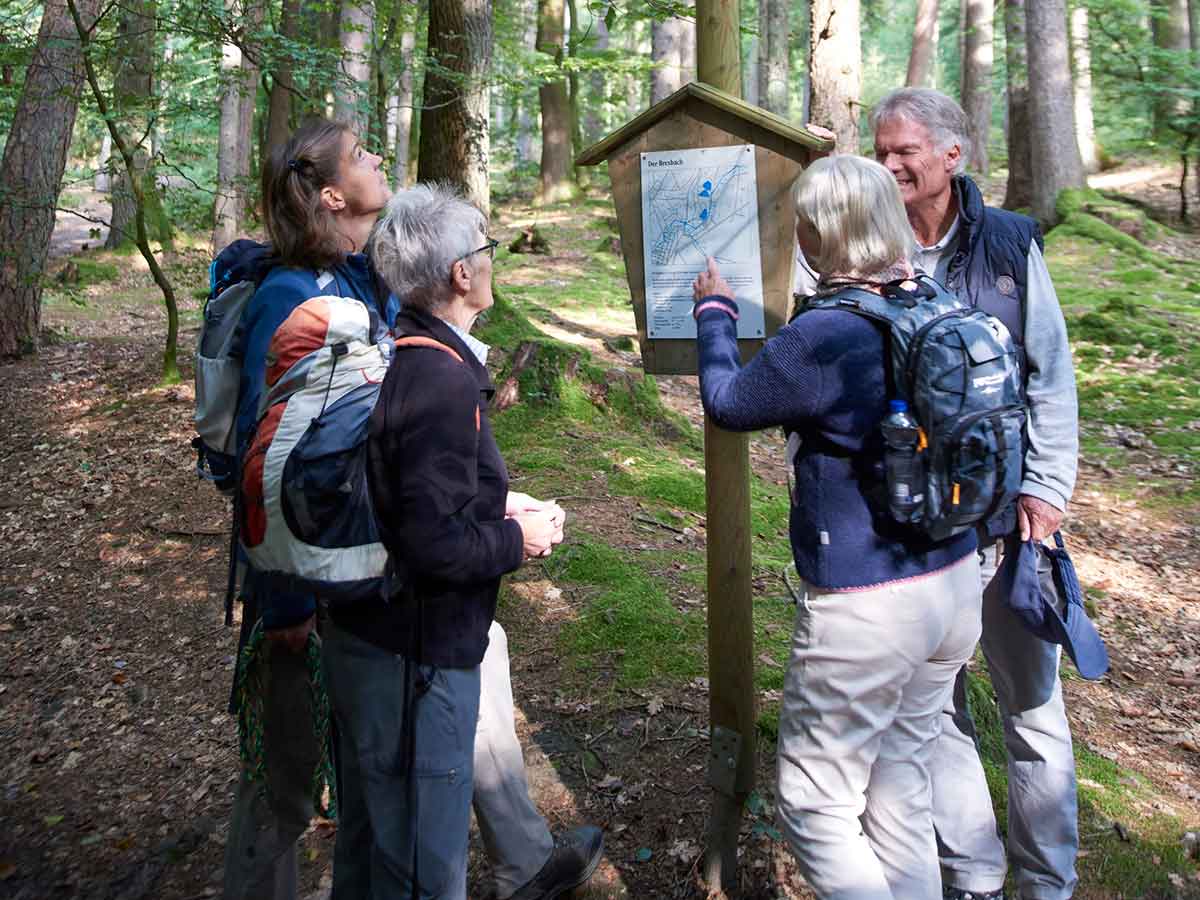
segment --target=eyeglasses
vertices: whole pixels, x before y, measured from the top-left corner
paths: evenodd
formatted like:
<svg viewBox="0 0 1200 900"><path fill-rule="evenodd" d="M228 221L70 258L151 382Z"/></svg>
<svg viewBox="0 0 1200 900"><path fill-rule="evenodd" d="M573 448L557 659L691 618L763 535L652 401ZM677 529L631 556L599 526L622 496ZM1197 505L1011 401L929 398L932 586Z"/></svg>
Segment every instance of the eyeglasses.
<svg viewBox="0 0 1200 900"><path fill-rule="evenodd" d="M495 239L489 238L486 245L476 249L458 258L458 259L463 260L477 253L487 252L490 259L494 260L496 248L498 247L499 241Z"/></svg>

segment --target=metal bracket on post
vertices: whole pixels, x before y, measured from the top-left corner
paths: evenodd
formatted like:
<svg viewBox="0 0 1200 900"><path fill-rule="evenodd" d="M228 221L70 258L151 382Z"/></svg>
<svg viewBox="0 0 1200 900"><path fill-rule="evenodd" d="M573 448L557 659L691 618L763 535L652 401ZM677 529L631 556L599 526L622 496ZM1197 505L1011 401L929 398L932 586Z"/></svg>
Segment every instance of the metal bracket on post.
<svg viewBox="0 0 1200 900"><path fill-rule="evenodd" d="M716 725L712 730L708 774L708 783L716 791L729 797L736 796L738 766L742 737L739 732Z"/></svg>

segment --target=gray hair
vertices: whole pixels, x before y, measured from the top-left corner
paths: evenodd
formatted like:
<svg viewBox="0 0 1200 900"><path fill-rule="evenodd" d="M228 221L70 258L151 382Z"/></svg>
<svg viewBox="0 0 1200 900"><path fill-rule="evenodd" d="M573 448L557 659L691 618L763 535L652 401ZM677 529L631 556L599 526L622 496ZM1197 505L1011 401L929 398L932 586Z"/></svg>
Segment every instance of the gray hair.
<svg viewBox="0 0 1200 900"><path fill-rule="evenodd" d="M423 183L394 194L373 229L366 248L376 272L404 305L428 311L434 310L452 298L451 269L455 261L462 259L472 274L475 267L467 255L478 249L480 234L486 234L486 221L481 211L465 200L455 188L441 183Z"/></svg>
<svg viewBox="0 0 1200 900"><path fill-rule="evenodd" d="M877 131L880 123L896 119L906 119L927 129L934 143L934 149L940 154L957 144L960 149L960 156L954 174L961 174L965 171L969 149L966 114L954 99L934 89L906 87L891 91L875 105L870 116L870 123L873 131Z"/></svg>
<svg viewBox="0 0 1200 900"><path fill-rule="evenodd" d="M884 166L867 158L851 155L833 155L813 161L798 177L795 190L796 215L814 231L820 245L807 259L823 280L836 276L868 277L883 271L908 256L915 242L895 178Z"/></svg>

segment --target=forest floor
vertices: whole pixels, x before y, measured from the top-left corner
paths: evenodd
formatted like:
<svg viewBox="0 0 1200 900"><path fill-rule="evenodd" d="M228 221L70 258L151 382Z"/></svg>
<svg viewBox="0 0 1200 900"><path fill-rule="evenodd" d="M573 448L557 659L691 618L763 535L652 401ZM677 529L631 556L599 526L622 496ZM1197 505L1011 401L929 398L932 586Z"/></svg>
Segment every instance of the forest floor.
<svg viewBox="0 0 1200 900"><path fill-rule="evenodd" d="M191 470L191 359L209 252L183 237L167 261L183 302L182 384L159 384L164 314L139 257L91 251L71 257L79 279L47 291L41 356L0 370L0 747L0 898L188 899L218 895L227 822L238 771L234 724L226 711L237 633L221 624L229 509ZM510 636L514 689L535 799L555 828L590 820L606 829L606 858L586 897L701 897L696 875L708 807L703 458L695 378L658 378L656 393L641 378L623 265L611 251L611 204L598 197L539 211L517 198L498 202L493 231L505 243L535 220L551 240L550 256L497 255L498 311L482 330L502 379L517 344L538 343L538 363L521 378L521 401L494 418L516 489L558 498L570 514L568 541L548 560L525 568L508 581L498 613ZM1200 829L1200 399L1195 375L1200 334L1200 271L1182 260L1200 257L1197 237L1156 232L1147 241L1172 256L1146 257L1081 227L1063 228L1046 249L1075 343L1082 410L1081 478L1064 527L1095 620L1108 643L1113 669L1099 682L1085 682L1064 662L1063 682L1077 746L1082 836L1080 898L1200 897L1200 869L1184 834ZM808 897L772 822L774 739L793 608L786 585L786 477L777 436L751 435L759 784L747 803L739 875L744 897ZM323 896L331 865L334 825L319 819L301 841L303 894ZM1004 807L1000 739L985 689L976 709L1000 817ZM485 897L486 863L475 854L471 897ZM564 358L576 359L575 377L561 377Z"/></svg>

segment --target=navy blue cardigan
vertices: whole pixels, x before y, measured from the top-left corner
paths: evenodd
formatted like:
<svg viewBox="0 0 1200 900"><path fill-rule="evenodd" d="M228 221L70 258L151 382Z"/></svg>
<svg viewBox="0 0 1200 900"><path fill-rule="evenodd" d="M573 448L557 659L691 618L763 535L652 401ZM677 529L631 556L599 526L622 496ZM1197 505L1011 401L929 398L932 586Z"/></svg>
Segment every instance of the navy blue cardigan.
<svg viewBox="0 0 1200 900"><path fill-rule="evenodd" d="M717 302L698 316L699 376L704 409L718 426L733 431L749 431L780 425L803 440L794 463L795 489L790 519L790 539L798 573L808 583L821 589L856 590L929 573L955 563L977 547L974 530L937 543L890 520L866 495L880 490L884 484L883 445L877 426L886 411L883 329L859 316L842 310L815 310L804 313L778 332L743 369L740 364L735 335L736 302L722 297L706 297L701 303Z"/></svg>

